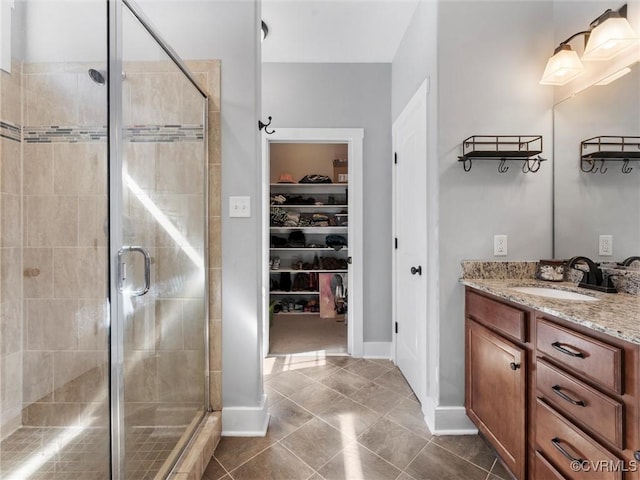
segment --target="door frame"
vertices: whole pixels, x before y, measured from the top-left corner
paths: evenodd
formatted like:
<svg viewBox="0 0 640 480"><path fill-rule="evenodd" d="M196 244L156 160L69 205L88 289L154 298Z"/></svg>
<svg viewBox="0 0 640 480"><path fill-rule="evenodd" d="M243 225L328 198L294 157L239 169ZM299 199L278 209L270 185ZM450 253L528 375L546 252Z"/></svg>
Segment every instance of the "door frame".
<svg viewBox="0 0 640 480"><path fill-rule="evenodd" d="M268 266L270 243L270 143L346 143L348 150L348 193L349 215L348 231L349 255L352 259L352 263L349 267L349 298L347 332L347 352L355 357L363 357L363 178L363 148L364 128L277 128L273 134L262 133L262 176L261 181L262 203L262 245L261 266L262 332L264 357L269 353L269 271Z"/></svg>
<svg viewBox="0 0 640 480"><path fill-rule="evenodd" d="M436 405L438 395L437 382L438 335L437 309L437 250L437 197L433 190L437 175L437 162L435 168L429 164L430 155L428 102L429 88L429 78L426 78L405 106L392 125L392 141L393 151L397 152L397 132L406 115L419 107L425 116L426 157L423 161L427 162L426 176L424 184L427 191L427 204L416 208L423 208L427 219L427 238L424 247L427 253L425 270L426 290L423 294L427 297L426 318L418 320L419 330L418 349L420 353L419 364L419 385L413 387L426 417L431 405ZM393 362L397 363L395 324L398 320L397 294L399 278L397 252L395 248L395 238L397 238L399 217L397 196L399 188L395 162L392 171L392 236L391 240L392 258L392 315L391 328L392 346L391 350Z"/></svg>

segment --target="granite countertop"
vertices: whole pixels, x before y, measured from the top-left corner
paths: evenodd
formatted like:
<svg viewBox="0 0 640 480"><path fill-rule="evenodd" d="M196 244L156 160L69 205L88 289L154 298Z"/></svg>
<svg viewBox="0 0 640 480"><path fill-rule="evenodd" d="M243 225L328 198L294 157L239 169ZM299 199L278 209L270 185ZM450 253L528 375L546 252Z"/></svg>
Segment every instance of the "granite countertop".
<svg viewBox="0 0 640 480"><path fill-rule="evenodd" d="M573 282L552 282L537 280L529 278L504 278L500 279L466 278L459 279L463 284L506 300L523 305L608 335L640 345L640 296L625 293L609 294L577 287ZM557 299L522 293L510 289L510 287L532 286L565 290L582 293L599 299L598 301L582 301Z"/></svg>

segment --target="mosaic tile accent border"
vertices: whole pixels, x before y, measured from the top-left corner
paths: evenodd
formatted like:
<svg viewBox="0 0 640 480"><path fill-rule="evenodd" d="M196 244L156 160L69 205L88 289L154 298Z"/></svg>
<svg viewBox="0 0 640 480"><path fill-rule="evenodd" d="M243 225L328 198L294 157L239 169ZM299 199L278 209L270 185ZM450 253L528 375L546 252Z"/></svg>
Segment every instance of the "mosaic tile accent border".
<svg viewBox="0 0 640 480"><path fill-rule="evenodd" d="M40 127L32 126L25 126L23 129L23 141L26 143L82 143L106 141L107 135L107 127L83 127L61 126L44 126Z"/></svg>
<svg viewBox="0 0 640 480"><path fill-rule="evenodd" d="M202 141L204 138L204 129L203 125L136 125L126 128L124 138L132 142L185 142Z"/></svg>
<svg viewBox="0 0 640 480"><path fill-rule="evenodd" d="M14 141L21 142L21 128L19 125L4 121L0 121L0 137L6 138Z"/></svg>
<svg viewBox="0 0 640 480"><path fill-rule="evenodd" d="M43 126L44 127L26 126L22 128L23 141L27 143L76 143L105 142L107 138L107 127ZM124 139L131 142L143 142L148 143L169 142L201 142L204 138L204 125L188 125L136 125L125 128ZM18 142L20 128L17 127Z"/></svg>

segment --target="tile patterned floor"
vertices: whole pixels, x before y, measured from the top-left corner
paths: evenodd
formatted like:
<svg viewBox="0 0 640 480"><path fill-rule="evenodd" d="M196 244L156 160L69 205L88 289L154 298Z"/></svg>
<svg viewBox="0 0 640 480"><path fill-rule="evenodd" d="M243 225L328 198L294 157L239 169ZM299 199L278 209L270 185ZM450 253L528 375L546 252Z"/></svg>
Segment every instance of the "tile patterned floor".
<svg viewBox="0 0 640 480"><path fill-rule="evenodd" d="M204 475L203 480L459 480L494 480L510 478L493 453L478 436L432 436L424 423L417 400L399 370L390 361L357 359L349 357L290 357L269 357L265 361L265 389L269 396L271 419L267 435L261 438L223 437Z"/></svg>
<svg viewBox="0 0 640 480"><path fill-rule="evenodd" d="M109 431L103 428L22 427L0 443L0 479L15 480L108 480L110 464L109 455ZM136 427L127 435L126 444L129 451L126 461L126 476L133 480L153 480L181 436L183 428L158 428Z"/></svg>

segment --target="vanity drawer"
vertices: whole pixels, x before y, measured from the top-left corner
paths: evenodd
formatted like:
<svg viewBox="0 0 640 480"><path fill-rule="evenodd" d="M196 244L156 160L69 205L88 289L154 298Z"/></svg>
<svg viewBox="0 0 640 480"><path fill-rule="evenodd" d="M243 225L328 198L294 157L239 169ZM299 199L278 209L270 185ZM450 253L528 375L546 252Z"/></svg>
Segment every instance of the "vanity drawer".
<svg viewBox="0 0 640 480"><path fill-rule="evenodd" d="M467 315L480 323L493 328L506 336L522 342L526 342L526 312L469 291L467 291L465 302Z"/></svg>
<svg viewBox="0 0 640 480"><path fill-rule="evenodd" d="M624 425L623 404L599 392L553 366L543 360L538 359L536 372L536 386L539 393L547 400L562 412L574 418L618 447L624 448L623 423Z"/></svg>
<svg viewBox="0 0 640 480"><path fill-rule="evenodd" d="M607 388L621 394L623 390L622 381L622 350L616 347L549 322L543 319L538 319L536 333L536 346L538 351L580 373Z"/></svg>
<svg viewBox="0 0 640 480"><path fill-rule="evenodd" d="M566 478L577 479L622 480L622 471L607 471L590 467L605 462L610 465L618 465L620 460L550 407L536 399L536 445L544 455ZM585 469L575 471L576 461L584 463Z"/></svg>
<svg viewBox="0 0 640 480"><path fill-rule="evenodd" d="M551 465L544 457L540 452L536 450L535 455L535 480L565 480L567 479Z"/></svg>

